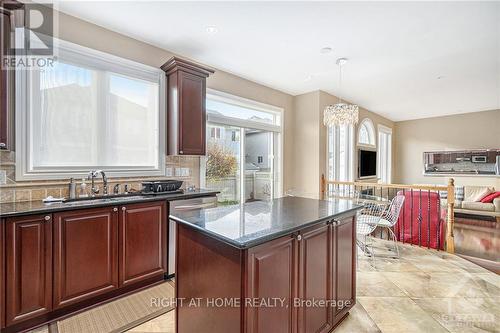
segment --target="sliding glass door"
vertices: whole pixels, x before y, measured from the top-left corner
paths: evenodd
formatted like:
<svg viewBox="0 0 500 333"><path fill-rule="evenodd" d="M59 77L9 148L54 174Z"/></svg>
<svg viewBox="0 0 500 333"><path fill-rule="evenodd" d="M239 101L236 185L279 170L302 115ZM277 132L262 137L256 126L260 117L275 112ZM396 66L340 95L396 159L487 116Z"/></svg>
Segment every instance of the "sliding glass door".
<svg viewBox="0 0 500 333"><path fill-rule="evenodd" d="M213 124L208 123L207 126L207 156L203 164L204 174L200 175L205 179L205 188L219 191L220 193L218 197L220 204L235 204L240 202L241 198L241 151L240 128L225 125Z"/></svg>
<svg viewBox="0 0 500 333"><path fill-rule="evenodd" d="M251 129L245 129L244 147L245 161L245 202L263 200L267 201L273 198L274 169L273 164L273 152L274 148L273 141L273 133L267 131Z"/></svg>
<svg viewBox="0 0 500 333"><path fill-rule="evenodd" d="M201 187L220 191L218 198L220 205L224 205L256 201L268 201L281 195L281 132L281 113L269 106L220 93L208 95L207 100L208 121L207 126L207 157L201 161L200 183Z"/></svg>

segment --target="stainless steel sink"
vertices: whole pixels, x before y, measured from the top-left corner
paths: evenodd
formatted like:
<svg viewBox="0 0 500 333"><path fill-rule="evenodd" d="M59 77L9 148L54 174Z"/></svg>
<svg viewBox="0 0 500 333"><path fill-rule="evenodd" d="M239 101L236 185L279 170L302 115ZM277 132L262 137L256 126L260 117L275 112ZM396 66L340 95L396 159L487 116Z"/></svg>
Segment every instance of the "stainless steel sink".
<svg viewBox="0 0 500 333"><path fill-rule="evenodd" d="M90 197L80 198L69 199L69 198L62 201L65 204L71 205L72 204L99 203L100 202L110 202L127 200L133 198L137 198L142 196L142 193L132 193L128 194L123 194L113 195L115 194Z"/></svg>

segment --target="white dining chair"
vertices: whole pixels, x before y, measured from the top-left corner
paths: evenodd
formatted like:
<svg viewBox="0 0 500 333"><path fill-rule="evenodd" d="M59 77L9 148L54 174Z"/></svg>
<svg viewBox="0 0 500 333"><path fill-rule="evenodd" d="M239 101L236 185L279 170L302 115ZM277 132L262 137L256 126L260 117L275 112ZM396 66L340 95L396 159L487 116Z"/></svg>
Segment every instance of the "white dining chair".
<svg viewBox="0 0 500 333"><path fill-rule="evenodd" d="M404 203L405 197L402 195L397 195L392 199L388 209L385 210L378 221L371 223L375 228L379 227L380 228L387 229L389 234L390 235L394 245L394 249L397 255L397 258L400 258L400 254L395 233L394 234L393 228L397 222L399 218L400 213Z"/></svg>
<svg viewBox="0 0 500 333"><path fill-rule="evenodd" d="M375 261L375 254L373 249L372 242L368 242L369 236L372 234L381 218L384 213L384 209L383 205L372 202L367 202L359 199L357 203L363 206L363 209L358 212L357 219L356 228L357 238L356 242L358 246L363 252L367 256L371 257L373 264Z"/></svg>

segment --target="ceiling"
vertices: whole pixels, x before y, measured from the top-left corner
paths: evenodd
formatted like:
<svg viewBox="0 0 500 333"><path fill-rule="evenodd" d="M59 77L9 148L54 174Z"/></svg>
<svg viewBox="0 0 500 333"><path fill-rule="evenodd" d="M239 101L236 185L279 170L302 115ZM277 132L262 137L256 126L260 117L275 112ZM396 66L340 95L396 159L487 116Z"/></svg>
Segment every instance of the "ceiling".
<svg viewBox="0 0 500 333"><path fill-rule="evenodd" d="M96 7L96 2L60 2L59 6L61 11L217 68L293 95L320 89L339 96L395 121L496 109L500 109L500 2L195 2L99 1ZM344 78L341 92L338 83L338 69L335 62L340 56L350 59L344 67ZM322 47L332 47L331 53L320 53ZM215 27L216 33L207 33L207 27Z"/></svg>

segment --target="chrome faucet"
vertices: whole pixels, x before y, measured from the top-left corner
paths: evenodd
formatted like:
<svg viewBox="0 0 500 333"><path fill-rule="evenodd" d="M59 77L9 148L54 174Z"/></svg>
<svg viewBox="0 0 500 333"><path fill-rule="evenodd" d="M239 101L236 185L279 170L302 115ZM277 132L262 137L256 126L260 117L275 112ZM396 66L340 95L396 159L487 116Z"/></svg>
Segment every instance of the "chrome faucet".
<svg viewBox="0 0 500 333"><path fill-rule="evenodd" d="M95 184L95 179L99 174L102 176L103 184L103 195L107 195L108 193L107 178L104 171L102 170L91 170L88 175L88 180L91 180L91 195L94 196L99 193L99 189Z"/></svg>

